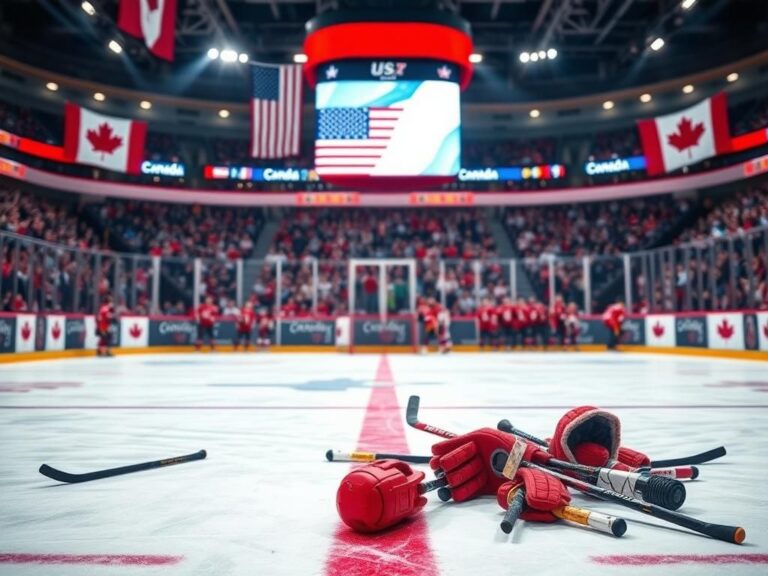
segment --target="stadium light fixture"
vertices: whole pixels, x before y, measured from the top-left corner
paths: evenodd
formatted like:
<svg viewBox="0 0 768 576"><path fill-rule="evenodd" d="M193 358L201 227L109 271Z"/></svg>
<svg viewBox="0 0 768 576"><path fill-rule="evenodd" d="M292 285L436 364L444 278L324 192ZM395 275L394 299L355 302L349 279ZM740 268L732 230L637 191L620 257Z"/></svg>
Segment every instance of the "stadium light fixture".
<svg viewBox="0 0 768 576"><path fill-rule="evenodd" d="M656 37L650 45L650 48L654 51L659 51L665 45L665 41L660 37Z"/></svg>
<svg viewBox="0 0 768 576"><path fill-rule="evenodd" d="M728 74L726 78L729 83L736 82L739 78L739 74L735 72Z"/></svg>
<svg viewBox="0 0 768 576"><path fill-rule="evenodd" d="M106 98L104 94L100 92L97 92L93 94L94 101L95 100L101 102L103 102Z"/></svg>
<svg viewBox="0 0 768 576"><path fill-rule="evenodd" d="M50 91L56 92L59 88L59 86L57 83L53 82L49 82L46 84L46 88Z"/></svg>
<svg viewBox="0 0 768 576"><path fill-rule="evenodd" d="M540 111L537 109L532 109L531 111L530 109L529 115L530 117L535 119L540 117Z"/></svg>
<svg viewBox="0 0 768 576"><path fill-rule="evenodd" d="M533 62L537 62L539 58L538 53L536 52L532 52L530 55L530 61Z"/></svg>
<svg viewBox="0 0 768 576"><path fill-rule="evenodd" d="M692 93L694 90L694 86L690 84L686 84L682 89L683 93L688 94Z"/></svg>
<svg viewBox="0 0 768 576"><path fill-rule="evenodd" d="M530 61L531 55L527 52L521 52L519 56L519 59L521 63L527 63Z"/></svg>
<svg viewBox="0 0 768 576"><path fill-rule="evenodd" d="M642 103L647 103L651 101L653 99L652 98L651 94L647 93L643 93L639 98Z"/></svg>
<svg viewBox="0 0 768 576"><path fill-rule="evenodd" d="M152 108L152 103L146 100L144 100L140 102L139 106L144 110L148 110Z"/></svg>
<svg viewBox="0 0 768 576"><path fill-rule="evenodd" d="M236 62L238 58L238 53L234 50L230 49L226 49L221 51L220 58L223 62L228 63L232 63Z"/></svg>
<svg viewBox="0 0 768 576"><path fill-rule="evenodd" d="M546 59L547 55L547 52L544 50L539 50L538 52L538 56L540 60L542 60Z"/></svg>
<svg viewBox="0 0 768 576"><path fill-rule="evenodd" d="M222 110L219 110L218 114L220 118L225 119L229 118L230 114L229 110L225 109L220 109Z"/></svg>
<svg viewBox="0 0 768 576"><path fill-rule="evenodd" d="M553 48L549 48L547 51L547 57L552 60L556 58L558 54L557 50Z"/></svg>
<svg viewBox="0 0 768 576"><path fill-rule="evenodd" d="M478 64L482 62L483 60L483 55L479 53L471 53L469 57L469 62L474 64Z"/></svg>
<svg viewBox="0 0 768 576"><path fill-rule="evenodd" d="M244 53L240 53L238 57L238 61L243 64L247 63L249 61L249 57L248 54Z"/></svg>
<svg viewBox="0 0 768 576"><path fill-rule="evenodd" d="M696 0L682 0L681 5L681 7L685 10L687 10L691 8L696 2Z"/></svg>
<svg viewBox="0 0 768 576"><path fill-rule="evenodd" d="M122 53L123 49L121 45L115 40L110 40L109 44L108 45L109 49L116 54L118 54Z"/></svg>
<svg viewBox="0 0 768 576"><path fill-rule="evenodd" d="M94 6L89 2L86 0L81 3L81 8L84 12L90 16L94 16L96 14L96 10Z"/></svg>
<svg viewBox="0 0 768 576"><path fill-rule="evenodd" d="M614 108L614 102L609 100L607 101L605 101L602 106L604 110L610 110Z"/></svg>
<svg viewBox="0 0 768 576"><path fill-rule="evenodd" d="M308 61L308 57L306 54L302 53L297 53L293 55L293 62L298 64L302 64L307 62Z"/></svg>
<svg viewBox="0 0 768 576"><path fill-rule="evenodd" d="M208 58L212 60L216 60L219 56L219 51L217 48L213 47L208 50L207 54Z"/></svg>

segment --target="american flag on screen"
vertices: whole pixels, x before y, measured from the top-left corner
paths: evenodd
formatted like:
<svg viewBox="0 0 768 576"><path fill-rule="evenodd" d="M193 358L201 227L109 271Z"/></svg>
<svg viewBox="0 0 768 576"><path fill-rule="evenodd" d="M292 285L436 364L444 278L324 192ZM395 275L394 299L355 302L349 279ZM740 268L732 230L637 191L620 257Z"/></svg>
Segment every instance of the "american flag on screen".
<svg viewBox="0 0 768 576"><path fill-rule="evenodd" d="M370 107L366 108L326 108L318 110L316 149L315 158L316 172L320 175L371 175L390 144L393 133L404 109L400 107Z"/></svg>
<svg viewBox="0 0 768 576"><path fill-rule="evenodd" d="M283 65L253 64L252 69L252 98L251 103L252 137L251 155L256 158L281 158L299 155L300 148L302 98L301 65Z"/></svg>

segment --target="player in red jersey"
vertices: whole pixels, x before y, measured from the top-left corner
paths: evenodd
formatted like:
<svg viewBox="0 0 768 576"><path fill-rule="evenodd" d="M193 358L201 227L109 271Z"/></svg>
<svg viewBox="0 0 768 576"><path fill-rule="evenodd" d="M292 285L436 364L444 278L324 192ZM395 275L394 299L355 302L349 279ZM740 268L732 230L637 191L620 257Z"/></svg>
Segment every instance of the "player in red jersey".
<svg viewBox="0 0 768 576"><path fill-rule="evenodd" d="M431 297L425 299L418 307L418 319L421 325L422 340L421 353L427 353L430 342L434 339L439 341L438 330L438 314L442 308L435 298Z"/></svg>
<svg viewBox="0 0 768 576"><path fill-rule="evenodd" d="M620 338L622 330L622 325L626 316L625 308L623 302L619 300L615 303L607 308L603 314L602 319L609 331L609 335L608 350L615 350Z"/></svg>
<svg viewBox="0 0 768 576"><path fill-rule="evenodd" d="M211 351L215 350L214 327L219 313L218 308L215 304L212 296L207 296L203 304L199 305L195 312L195 318L198 325L198 333L196 347L200 351L206 335L208 339Z"/></svg>
<svg viewBox="0 0 768 576"><path fill-rule="evenodd" d="M269 309L265 307L260 310L256 318L258 329L258 335L257 344L262 350L266 350L271 344L271 339L275 324L273 317Z"/></svg>
<svg viewBox="0 0 768 576"><path fill-rule="evenodd" d="M111 340L110 329L116 318L115 311L111 296L106 295L103 303L99 309L96 318L96 334L98 338L97 356L102 357L111 357L112 353L110 348Z"/></svg>
<svg viewBox="0 0 768 576"><path fill-rule="evenodd" d="M436 311L439 351L444 354L450 352L452 345L450 330L451 323L449 310L445 309L438 304L438 308Z"/></svg>
<svg viewBox="0 0 768 576"><path fill-rule="evenodd" d="M236 316L236 333L234 343L234 349L238 350L240 343L243 342L243 350L247 351L250 344L252 331L256 321L256 315L253 308L254 304L252 297L243 306L238 312Z"/></svg>
<svg viewBox="0 0 768 576"><path fill-rule="evenodd" d="M538 346L539 344L546 349L548 346L549 341L548 324L548 313L547 308L544 303L533 298L531 306L532 311L532 322L534 345ZM535 313L535 323L533 320L533 316Z"/></svg>
<svg viewBox="0 0 768 576"><path fill-rule="evenodd" d="M483 350L487 345L495 346L497 337L498 325L498 313L496 307L492 305L490 299L484 299L480 307L477 312L478 324L480 339L480 346Z"/></svg>
<svg viewBox="0 0 768 576"><path fill-rule="evenodd" d="M501 338L504 345L508 351L516 346L516 308L511 299L507 297L503 301L498 310Z"/></svg>
<svg viewBox="0 0 768 576"><path fill-rule="evenodd" d="M571 302L567 305L564 322L565 328L565 337L564 344L576 347L580 328L580 324L577 305Z"/></svg>
<svg viewBox="0 0 768 576"><path fill-rule="evenodd" d="M555 338L555 342L561 346L565 346L566 332L566 308L562 296L557 296L550 312L549 319L551 332Z"/></svg>

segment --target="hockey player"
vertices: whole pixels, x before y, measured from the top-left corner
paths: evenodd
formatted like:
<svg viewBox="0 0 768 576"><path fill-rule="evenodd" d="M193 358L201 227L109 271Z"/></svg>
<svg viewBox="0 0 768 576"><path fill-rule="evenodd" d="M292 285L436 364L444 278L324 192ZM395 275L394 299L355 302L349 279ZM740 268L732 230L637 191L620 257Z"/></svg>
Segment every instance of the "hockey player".
<svg viewBox="0 0 768 576"><path fill-rule="evenodd" d="M516 308L511 299L507 297L503 301L498 311L501 337L504 346L509 350L516 346Z"/></svg>
<svg viewBox="0 0 768 576"><path fill-rule="evenodd" d="M489 299L484 299L477 313L479 334L480 338L480 347L483 351L488 345L497 346L498 316L498 312L496 307L494 307Z"/></svg>
<svg viewBox="0 0 768 576"><path fill-rule="evenodd" d="M619 300L615 303L607 308L603 314L602 319L609 332L608 350L616 350L622 331L622 325L626 316L625 308L623 302Z"/></svg>
<svg viewBox="0 0 768 576"><path fill-rule="evenodd" d="M566 308L562 296L557 296L555 302L552 307L549 317L551 333L554 335L556 343L561 346L565 346L566 332L566 328L565 324L566 318Z"/></svg>
<svg viewBox="0 0 768 576"><path fill-rule="evenodd" d="M214 303L213 297L209 295L205 299L204 303L200 304L195 312L195 319L198 325L198 329L196 349L200 350L206 336L208 337L211 352L215 350L214 328L219 313L218 308Z"/></svg>
<svg viewBox="0 0 768 576"><path fill-rule="evenodd" d="M243 305L242 309L237 311L236 318L236 333L234 343L234 349L238 350L240 343L243 342L243 350L247 352L251 339L251 335L256 319L256 315L253 308L254 304L252 297Z"/></svg>
<svg viewBox="0 0 768 576"><path fill-rule="evenodd" d="M534 335L534 341L535 345L539 345L539 341L546 351L549 342L548 319L548 311L546 306L544 303L534 299L532 307L536 315L536 321L533 327Z"/></svg>
<svg viewBox="0 0 768 576"><path fill-rule="evenodd" d="M422 332L422 339L421 354L427 353L430 342L434 339L439 342L439 336L438 332L439 328L438 316L442 308L435 298L431 297L424 300L419 307L418 312L419 320L421 324Z"/></svg>
<svg viewBox="0 0 768 576"><path fill-rule="evenodd" d="M521 297L515 307L516 323L516 331L520 344L521 348L525 348L527 344L527 340L529 333L530 318L529 307L525 299Z"/></svg>
<svg viewBox="0 0 768 576"><path fill-rule="evenodd" d="M110 329L116 318L114 306L110 295L105 295L103 303L99 309L96 318L96 334L98 338L97 356L102 357L109 357L113 356L110 348L111 340Z"/></svg>
<svg viewBox="0 0 768 576"><path fill-rule="evenodd" d="M272 333L274 329L275 323L269 308L264 307L260 310L256 320L258 328L258 333L257 346L261 349L266 351L271 344Z"/></svg>
<svg viewBox="0 0 768 576"><path fill-rule="evenodd" d="M438 303L439 309L437 313L439 351L443 354L450 352L452 345L450 330L451 321L450 318L450 313L447 309L443 309Z"/></svg>
<svg viewBox="0 0 768 576"><path fill-rule="evenodd" d="M572 302L567 305L566 310L564 323L565 333L565 337L564 344L576 347L577 345L577 338L579 334L580 324L578 313L578 309L575 303Z"/></svg>

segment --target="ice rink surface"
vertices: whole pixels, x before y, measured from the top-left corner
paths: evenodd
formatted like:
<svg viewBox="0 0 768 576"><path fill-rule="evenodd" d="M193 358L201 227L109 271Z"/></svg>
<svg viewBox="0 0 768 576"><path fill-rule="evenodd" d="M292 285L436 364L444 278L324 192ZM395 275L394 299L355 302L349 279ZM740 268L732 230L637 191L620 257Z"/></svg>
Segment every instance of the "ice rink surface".
<svg viewBox="0 0 768 576"><path fill-rule="evenodd" d="M420 575L611 574L768 574L768 363L687 357L594 353L492 353L443 356L266 354L162 355L38 362L0 366L0 575L267 575L416 574ZM622 420L624 443L659 459L687 455L724 445L729 455L717 462L701 466L701 479L687 484L688 500L680 511L713 522L744 526L748 537L742 546L715 541L615 505L574 495L574 502L630 519L627 535L618 539L560 523L548 526L519 522L510 538L497 528L503 513L492 497L463 504L442 504L433 493L422 519L377 537L356 537L341 525L335 509L335 490L350 465L324 461L325 450L362 448L427 453L437 438L404 425L404 407L410 394L421 395L421 420L462 433L509 418L516 427L540 436L550 436L559 417L574 405L592 404L614 411ZM206 460L77 485L59 485L36 472L42 462L75 473L190 453L203 448L209 452Z"/></svg>

